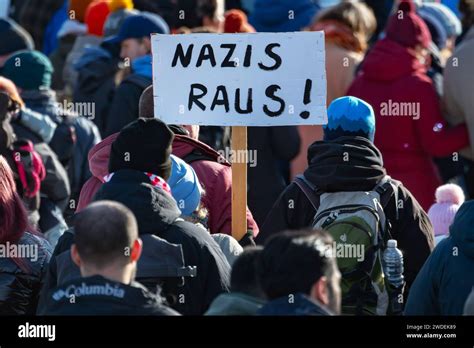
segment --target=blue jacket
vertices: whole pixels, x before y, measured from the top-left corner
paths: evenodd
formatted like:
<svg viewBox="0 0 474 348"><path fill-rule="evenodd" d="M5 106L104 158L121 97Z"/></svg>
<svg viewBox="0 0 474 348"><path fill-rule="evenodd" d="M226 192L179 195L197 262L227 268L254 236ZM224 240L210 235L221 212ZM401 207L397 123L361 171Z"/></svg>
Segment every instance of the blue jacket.
<svg viewBox="0 0 474 348"><path fill-rule="evenodd" d="M474 201L468 201L461 206L450 229L450 236L439 243L418 274L411 288L405 310L405 315L462 315L465 302L474 286Z"/></svg>
<svg viewBox="0 0 474 348"><path fill-rule="evenodd" d="M329 311L325 309L305 295L297 292L292 299L288 296L278 298L269 302L260 309L257 313L258 315L267 316L309 316L332 315Z"/></svg>

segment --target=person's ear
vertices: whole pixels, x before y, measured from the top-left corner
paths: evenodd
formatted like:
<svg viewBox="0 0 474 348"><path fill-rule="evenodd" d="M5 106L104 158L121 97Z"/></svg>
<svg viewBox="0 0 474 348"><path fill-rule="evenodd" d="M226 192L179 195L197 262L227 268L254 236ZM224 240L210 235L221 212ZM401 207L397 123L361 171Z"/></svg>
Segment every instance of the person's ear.
<svg viewBox="0 0 474 348"><path fill-rule="evenodd" d="M310 297L315 300L326 306L329 304L328 282L327 277L325 276L321 276L313 285L311 289Z"/></svg>
<svg viewBox="0 0 474 348"><path fill-rule="evenodd" d="M70 252L71 250L71 257L74 263L79 267L81 266L81 259L79 253L75 244L74 243L71 247Z"/></svg>
<svg viewBox="0 0 474 348"><path fill-rule="evenodd" d="M143 246L142 240L139 238L137 238L134 242L132 246L130 257L131 261L134 262L138 261L141 255L142 250Z"/></svg>

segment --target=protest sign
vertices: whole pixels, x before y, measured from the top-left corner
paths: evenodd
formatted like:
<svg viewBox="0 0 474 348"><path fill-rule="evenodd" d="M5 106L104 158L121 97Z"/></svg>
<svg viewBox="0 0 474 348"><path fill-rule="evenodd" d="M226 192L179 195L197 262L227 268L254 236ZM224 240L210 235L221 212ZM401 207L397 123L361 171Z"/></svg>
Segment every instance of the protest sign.
<svg viewBox="0 0 474 348"><path fill-rule="evenodd" d="M152 36L155 110L155 116L170 124L184 124L230 126L260 126L313 125L326 123L326 86L324 36L322 32L297 32L291 33L215 34L164 35L158 34Z"/></svg>
<svg viewBox="0 0 474 348"><path fill-rule="evenodd" d="M159 34L152 35L153 67L153 80L155 116L168 124L187 125L232 126L232 150L236 152L247 150L247 126L319 125L327 123L326 104L326 82L324 36L324 32L295 32L289 33L212 34L165 35ZM232 235L239 241L247 231L246 213L247 199L247 167L245 163L232 163Z"/></svg>

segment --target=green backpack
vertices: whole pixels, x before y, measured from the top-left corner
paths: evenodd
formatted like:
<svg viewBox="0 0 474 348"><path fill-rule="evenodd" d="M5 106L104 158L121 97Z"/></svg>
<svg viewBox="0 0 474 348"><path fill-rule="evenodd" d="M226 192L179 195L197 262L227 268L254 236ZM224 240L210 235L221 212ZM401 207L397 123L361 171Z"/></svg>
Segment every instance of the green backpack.
<svg viewBox="0 0 474 348"><path fill-rule="evenodd" d="M317 188L303 176L299 174L294 181L305 194L315 208L316 212L312 225L313 228L322 229L329 233L335 241L333 251L342 276L341 283L342 298L341 313L348 315L386 315L389 308L389 301L388 286L384 281L384 277L382 265L382 255L386 242L390 238L389 225L384 212L384 205L389 201L382 198L390 198L392 191L396 196L398 191L393 180L388 176L384 177L372 191L352 191L327 193L319 192Z"/></svg>

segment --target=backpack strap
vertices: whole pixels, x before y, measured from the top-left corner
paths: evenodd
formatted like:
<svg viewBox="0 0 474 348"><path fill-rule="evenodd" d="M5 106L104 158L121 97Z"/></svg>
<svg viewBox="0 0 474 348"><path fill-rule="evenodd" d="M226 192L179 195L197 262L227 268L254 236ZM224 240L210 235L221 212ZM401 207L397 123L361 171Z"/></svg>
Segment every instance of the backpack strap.
<svg viewBox="0 0 474 348"><path fill-rule="evenodd" d="M317 194L318 190L314 184L313 184L305 178L303 174L300 174L295 177L294 182L301 190L305 195L311 203L314 209L317 211L320 205L320 196Z"/></svg>
<svg viewBox="0 0 474 348"><path fill-rule="evenodd" d="M199 150L200 149L194 149L194 150L181 158L183 160L187 163L190 164L196 161L202 160L213 161L211 162L216 162L215 158L216 157L211 155Z"/></svg>
<svg viewBox="0 0 474 348"><path fill-rule="evenodd" d="M374 189L380 196L381 204L384 210L391 198L391 194L386 193L392 191L395 197L395 204L396 220L399 221L398 198L398 186L396 182L390 176L386 175L379 182Z"/></svg>
<svg viewBox="0 0 474 348"><path fill-rule="evenodd" d="M398 197L398 186L397 182L393 180L390 176L386 175L382 180L381 179L374 189L380 196L380 203L383 209L385 210L392 196L392 191L395 199L395 220L397 221L399 220ZM392 224L390 220L386 216L386 229L387 233L383 237L384 244L387 240L392 238Z"/></svg>
<svg viewBox="0 0 474 348"><path fill-rule="evenodd" d="M13 151L12 153L13 159L16 165L18 176L22 185L23 195L28 198L34 198L39 191L41 186L41 181L43 181L46 175L46 171L41 158L35 151L32 143L28 140L20 139L13 144Z"/></svg>

